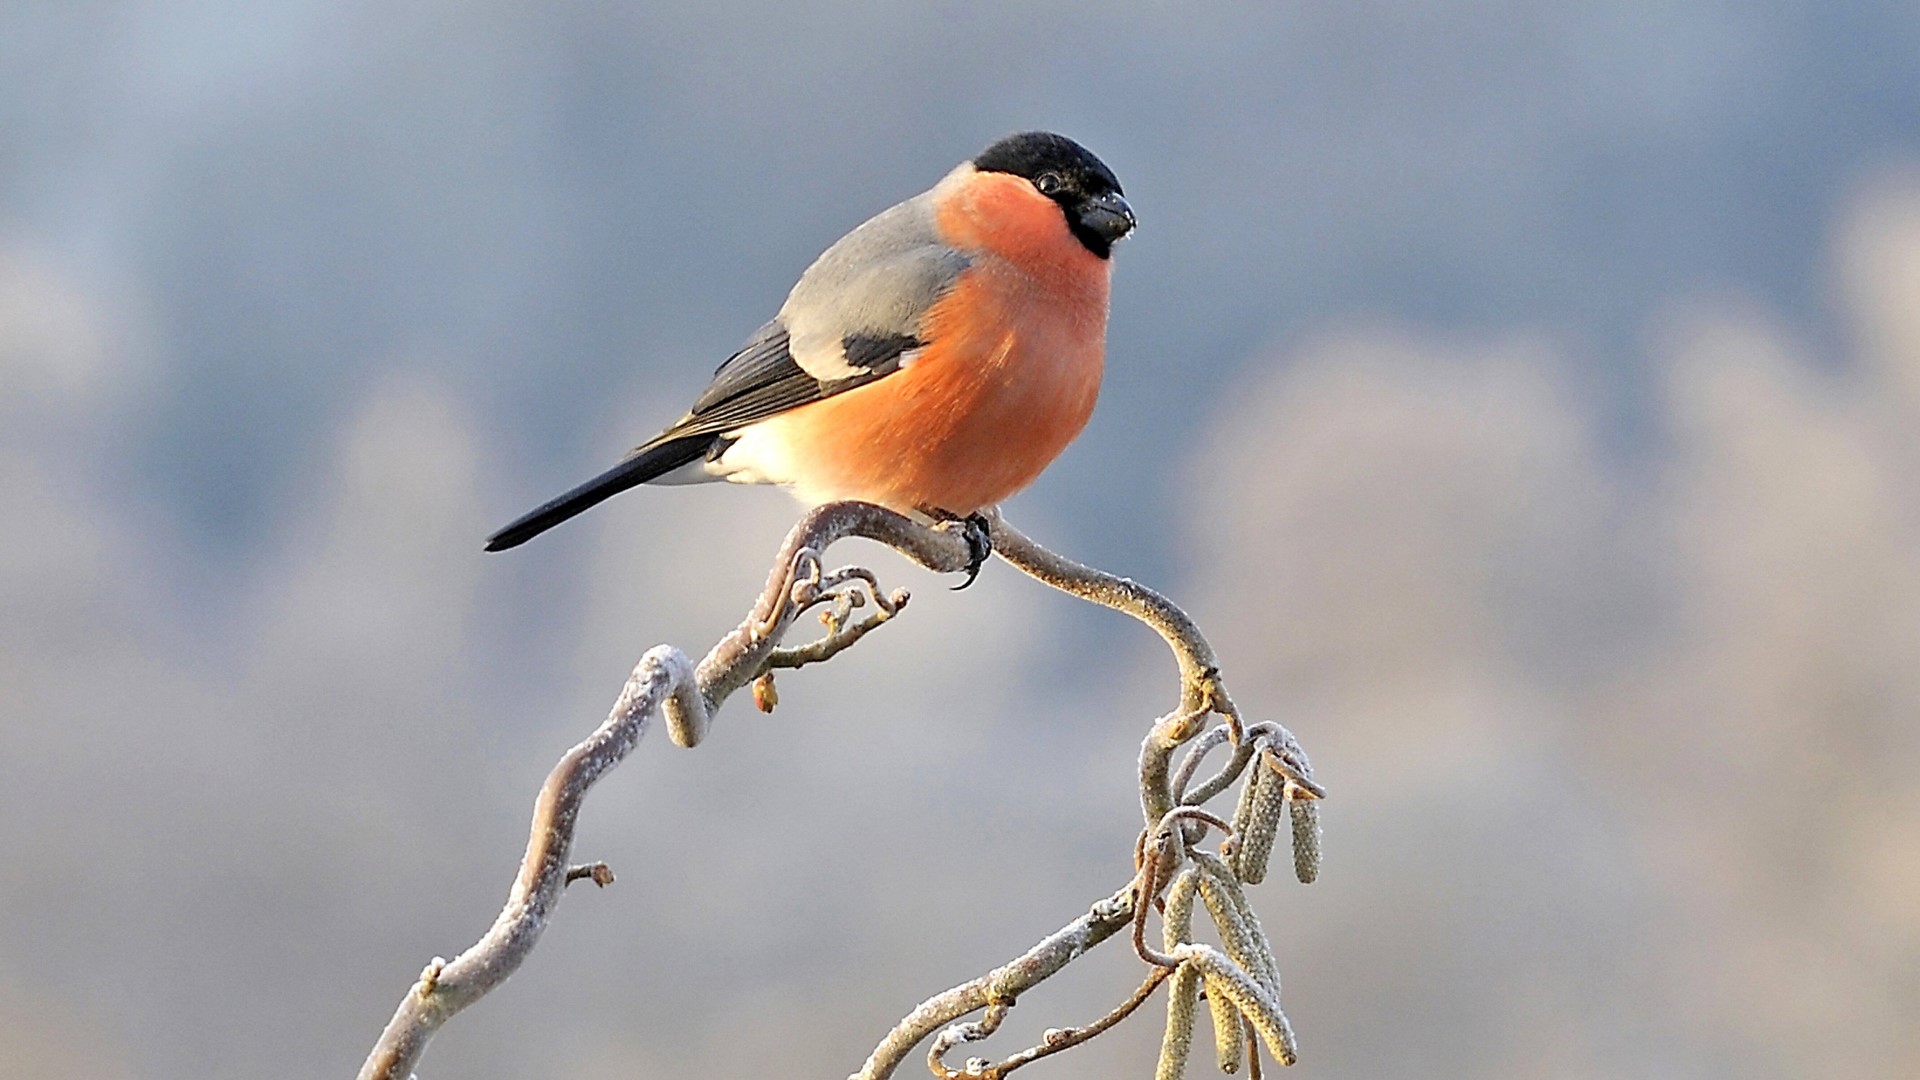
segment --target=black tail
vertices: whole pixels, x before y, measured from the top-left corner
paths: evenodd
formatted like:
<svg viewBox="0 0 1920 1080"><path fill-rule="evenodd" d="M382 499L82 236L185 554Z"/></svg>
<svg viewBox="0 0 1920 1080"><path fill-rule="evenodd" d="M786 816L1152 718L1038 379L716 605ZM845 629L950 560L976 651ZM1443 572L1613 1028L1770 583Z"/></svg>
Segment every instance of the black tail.
<svg viewBox="0 0 1920 1080"><path fill-rule="evenodd" d="M615 495L697 460L707 452L714 439L710 434L671 440L642 448L613 468L519 518L489 538L484 550L499 551L514 547Z"/></svg>

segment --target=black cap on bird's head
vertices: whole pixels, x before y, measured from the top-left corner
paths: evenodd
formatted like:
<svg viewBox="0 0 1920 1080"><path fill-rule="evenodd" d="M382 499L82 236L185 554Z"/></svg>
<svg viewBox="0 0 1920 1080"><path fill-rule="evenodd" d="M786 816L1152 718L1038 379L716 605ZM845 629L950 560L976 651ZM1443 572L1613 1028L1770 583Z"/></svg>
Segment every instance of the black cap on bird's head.
<svg viewBox="0 0 1920 1080"><path fill-rule="evenodd" d="M1067 137L1047 132L1025 132L1000 139L980 153L971 163L980 171L1009 173L1027 179L1035 188L1061 206L1071 232L1090 252L1103 259L1110 256L1112 244L1133 230L1136 220L1112 171L1091 152Z"/></svg>

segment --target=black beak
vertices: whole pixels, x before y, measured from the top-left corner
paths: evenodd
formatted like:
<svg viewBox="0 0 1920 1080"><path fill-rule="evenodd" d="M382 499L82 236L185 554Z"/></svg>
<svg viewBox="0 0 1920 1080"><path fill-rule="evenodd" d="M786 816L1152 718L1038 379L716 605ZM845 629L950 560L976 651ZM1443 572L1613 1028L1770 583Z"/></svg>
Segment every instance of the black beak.
<svg viewBox="0 0 1920 1080"><path fill-rule="evenodd" d="M1100 238L1109 245L1131 232L1136 226L1135 215L1124 198L1115 191L1085 200L1079 207L1076 216L1082 230Z"/></svg>

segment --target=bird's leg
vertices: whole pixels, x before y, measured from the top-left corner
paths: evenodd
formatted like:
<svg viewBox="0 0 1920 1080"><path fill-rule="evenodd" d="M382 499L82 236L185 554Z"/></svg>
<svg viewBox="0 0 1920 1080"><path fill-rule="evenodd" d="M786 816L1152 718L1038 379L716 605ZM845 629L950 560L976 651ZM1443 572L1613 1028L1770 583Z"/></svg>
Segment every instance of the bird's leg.
<svg viewBox="0 0 1920 1080"><path fill-rule="evenodd" d="M991 557L993 550L989 519L978 511L964 518L964 537L969 547L969 560L966 580L953 591L967 588L974 582L986 561Z"/></svg>
<svg viewBox="0 0 1920 1080"><path fill-rule="evenodd" d="M993 553L989 519L983 513L975 512L963 516L938 508L927 508L924 512L941 523L940 528L958 528L969 549L969 559L966 568L967 578L961 585L954 587L954 591L962 590L973 584L983 566Z"/></svg>

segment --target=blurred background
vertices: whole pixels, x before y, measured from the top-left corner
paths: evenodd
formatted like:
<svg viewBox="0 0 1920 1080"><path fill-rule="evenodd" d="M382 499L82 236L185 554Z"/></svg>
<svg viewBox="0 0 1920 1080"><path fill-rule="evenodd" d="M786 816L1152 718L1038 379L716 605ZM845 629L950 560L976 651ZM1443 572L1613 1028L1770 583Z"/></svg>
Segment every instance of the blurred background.
<svg viewBox="0 0 1920 1080"><path fill-rule="evenodd" d="M740 618L796 508L776 490L637 491L520 551L482 555L488 531L593 472L670 419L827 242L1010 130L1051 127L1085 141L1119 173L1144 225L1117 256L1107 389L1089 431L1008 516L1061 551L1161 585L1202 619L1248 712L1291 725L1331 789L1322 882L1261 887L1309 1077L1891 1077L1920 1071L1920 15L1906 2L1021 4L9 0L0 13L0 1078L350 1076L424 961L461 950L492 920L518 860L533 792L556 756L600 720L638 655L663 640L697 653ZM911 1005L1018 953L1130 876L1137 739L1173 698L1173 667L1146 631L994 567L967 593L875 551L854 552L918 595L909 615L829 666L786 676L771 718L737 700L697 752L654 735L589 800L576 855L613 864L616 886L573 891L528 967L435 1041L423 1077L844 1076ZM1137 961L1110 945L1022 1003L999 1050L1101 1013L1134 985ZM1158 1008L1034 1076L1146 1075L1159 1037Z"/></svg>

